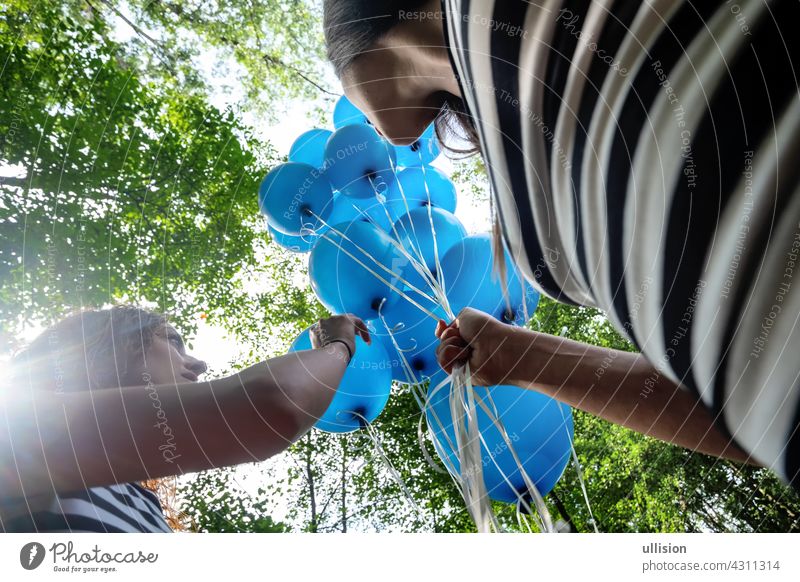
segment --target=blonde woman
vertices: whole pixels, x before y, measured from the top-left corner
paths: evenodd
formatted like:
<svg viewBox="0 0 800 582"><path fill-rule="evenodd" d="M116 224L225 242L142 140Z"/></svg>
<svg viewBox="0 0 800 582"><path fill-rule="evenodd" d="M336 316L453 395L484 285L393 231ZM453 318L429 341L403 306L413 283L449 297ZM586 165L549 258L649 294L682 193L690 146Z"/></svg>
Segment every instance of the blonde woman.
<svg viewBox="0 0 800 582"><path fill-rule="evenodd" d="M158 497L140 484L148 480L265 459L283 450L309 430L329 405L355 348L355 335L371 341L366 327L357 317L346 315L323 319L311 331L313 349L266 360L228 377L214 380L200 380L207 368L205 362L187 353L181 336L163 315L134 307L122 306L76 313L47 329L14 358L11 380L3 390L0 411L0 531L73 532L171 532Z"/></svg>

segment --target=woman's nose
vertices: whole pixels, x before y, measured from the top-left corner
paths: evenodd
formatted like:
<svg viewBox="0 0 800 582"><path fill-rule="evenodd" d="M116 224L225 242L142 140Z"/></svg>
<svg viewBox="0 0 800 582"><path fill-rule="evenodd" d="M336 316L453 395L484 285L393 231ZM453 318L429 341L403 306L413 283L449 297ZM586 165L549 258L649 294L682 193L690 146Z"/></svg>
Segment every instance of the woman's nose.
<svg viewBox="0 0 800 582"><path fill-rule="evenodd" d="M191 356L188 356L189 362L187 366L191 371L199 376L207 371L208 367L206 363L202 360L195 358Z"/></svg>

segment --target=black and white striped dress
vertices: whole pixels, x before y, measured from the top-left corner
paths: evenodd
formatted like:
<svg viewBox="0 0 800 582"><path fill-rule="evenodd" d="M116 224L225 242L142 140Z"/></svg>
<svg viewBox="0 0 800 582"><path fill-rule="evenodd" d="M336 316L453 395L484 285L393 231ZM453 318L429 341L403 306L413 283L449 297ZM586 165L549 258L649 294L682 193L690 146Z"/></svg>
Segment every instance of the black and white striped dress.
<svg viewBox="0 0 800 582"><path fill-rule="evenodd" d="M162 507L157 496L137 483L126 483L92 488L45 499L32 498L26 503L0 506L0 531L13 532L62 533L92 532L107 533L160 533L173 532L164 518Z"/></svg>
<svg viewBox="0 0 800 582"><path fill-rule="evenodd" d="M442 0L446 34L467 107L475 119L506 241L518 265L541 292L564 302L600 308L661 372L694 393L715 415L721 428L755 459L797 486L800 467L800 388L800 105L798 86L800 2L796 0L600 1Z"/></svg>

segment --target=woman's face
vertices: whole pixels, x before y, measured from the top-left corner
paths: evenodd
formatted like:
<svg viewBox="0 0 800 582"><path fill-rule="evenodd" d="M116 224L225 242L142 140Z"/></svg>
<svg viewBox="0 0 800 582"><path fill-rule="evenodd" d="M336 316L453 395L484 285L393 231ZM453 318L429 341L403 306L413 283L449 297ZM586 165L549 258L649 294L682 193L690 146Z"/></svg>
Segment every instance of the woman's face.
<svg viewBox="0 0 800 582"><path fill-rule="evenodd" d="M447 97L452 96L460 97L460 90L451 65L443 34L443 24L441 19L403 21L394 27L374 44L370 50L359 55L342 74L342 83L348 99L364 112L380 134L396 145L408 145L414 142L437 116Z"/></svg>
<svg viewBox="0 0 800 582"><path fill-rule="evenodd" d="M129 379L137 384L145 384L149 382L155 385L194 382L208 369L206 363L186 353L183 341L179 333L169 323L154 329L149 347L145 351L143 359L138 370L134 371L135 378Z"/></svg>

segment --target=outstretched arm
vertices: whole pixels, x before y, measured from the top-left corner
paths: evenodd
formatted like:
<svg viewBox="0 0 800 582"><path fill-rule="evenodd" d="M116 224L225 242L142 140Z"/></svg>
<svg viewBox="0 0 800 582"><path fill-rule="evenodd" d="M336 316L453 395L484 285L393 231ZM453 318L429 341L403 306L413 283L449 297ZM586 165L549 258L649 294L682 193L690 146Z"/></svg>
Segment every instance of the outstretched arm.
<svg viewBox="0 0 800 582"><path fill-rule="evenodd" d="M153 478L266 459L284 449L310 429L328 407L347 366L356 328L369 341L368 333L350 323L349 336L328 345L267 360L231 376L206 382L126 387L60 394L20 390L25 395L8 395L0 403L0 490L5 498L30 497L38 494ZM346 325L340 320L330 337L339 340Z"/></svg>
<svg viewBox="0 0 800 582"><path fill-rule="evenodd" d="M478 382L485 385L510 384L539 391L569 405L644 434L696 451L741 462L753 462L748 455L728 440L715 425L707 409L688 392L673 383L655 368L640 354L598 347L501 323L487 315L471 309L465 309L451 326L440 324L437 333L441 340L438 354L440 362L448 373L456 361L468 361Z"/></svg>

